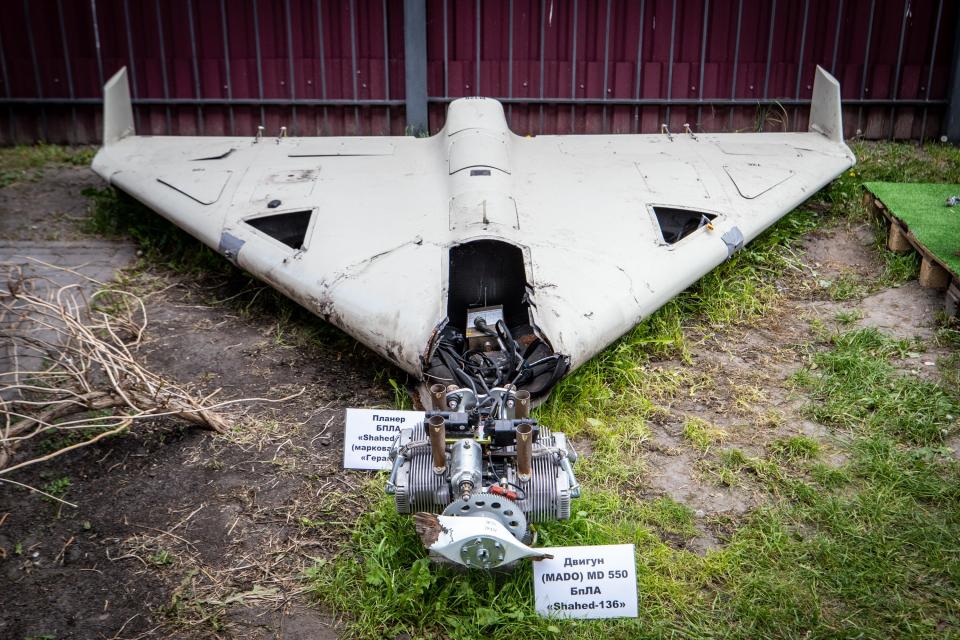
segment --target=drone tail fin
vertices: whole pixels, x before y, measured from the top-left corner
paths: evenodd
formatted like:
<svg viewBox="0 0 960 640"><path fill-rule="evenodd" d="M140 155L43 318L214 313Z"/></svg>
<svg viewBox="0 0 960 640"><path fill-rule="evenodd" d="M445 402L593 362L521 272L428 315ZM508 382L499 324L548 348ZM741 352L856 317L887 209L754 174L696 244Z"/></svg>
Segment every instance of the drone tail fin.
<svg viewBox="0 0 960 640"><path fill-rule="evenodd" d="M126 68L123 67L112 76L104 86L103 141L104 146L108 146L130 135L135 135L135 130L128 78Z"/></svg>
<svg viewBox="0 0 960 640"><path fill-rule="evenodd" d="M823 135L835 142L843 143L843 131L840 86L837 80L822 67L817 66L810 111L809 130Z"/></svg>

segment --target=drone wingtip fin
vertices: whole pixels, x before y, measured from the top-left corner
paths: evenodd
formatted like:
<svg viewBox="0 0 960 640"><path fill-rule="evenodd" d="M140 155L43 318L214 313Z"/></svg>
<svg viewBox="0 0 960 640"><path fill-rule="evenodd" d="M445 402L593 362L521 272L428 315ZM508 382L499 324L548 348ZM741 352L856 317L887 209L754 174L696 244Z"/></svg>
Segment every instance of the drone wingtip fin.
<svg viewBox="0 0 960 640"><path fill-rule="evenodd" d="M837 80L822 67L817 66L810 111L809 130L823 135L835 142L843 143L842 111L841 106L840 86Z"/></svg>
<svg viewBox="0 0 960 640"><path fill-rule="evenodd" d="M103 125L103 145L107 146L135 133L133 113L126 67L123 67L108 80L103 89L104 102Z"/></svg>

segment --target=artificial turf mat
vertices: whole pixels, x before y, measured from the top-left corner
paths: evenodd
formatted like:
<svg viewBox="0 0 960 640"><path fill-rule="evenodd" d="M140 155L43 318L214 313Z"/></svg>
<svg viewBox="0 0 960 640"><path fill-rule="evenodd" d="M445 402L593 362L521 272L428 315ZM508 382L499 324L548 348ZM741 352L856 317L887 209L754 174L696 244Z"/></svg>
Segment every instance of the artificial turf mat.
<svg viewBox="0 0 960 640"><path fill-rule="evenodd" d="M868 182L863 185L871 192L899 219L903 221L918 241L940 260L956 275L960 275L960 205L953 207L947 207L944 202L951 196L960 195L960 184L899 183L885 182Z"/></svg>

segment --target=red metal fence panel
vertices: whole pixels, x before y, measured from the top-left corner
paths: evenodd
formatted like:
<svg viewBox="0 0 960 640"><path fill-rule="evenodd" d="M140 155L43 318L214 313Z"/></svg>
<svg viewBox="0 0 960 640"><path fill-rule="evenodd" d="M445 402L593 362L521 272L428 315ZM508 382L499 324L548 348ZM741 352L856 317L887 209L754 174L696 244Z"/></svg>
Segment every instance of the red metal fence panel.
<svg viewBox="0 0 960 640"><path fill-rule="evenodd" d="M446 103L459 96L486 95L504 100L512 129L520 134L657 132L663 122L678 131L686 123L703 131L804 129L816 64L831 70L842 84L846 134L877 138L927 138L941 135L957 34L958 3L946 0L426 0L427 70L430 132L442 128ZM0 26L0 142L96 142L99 138L100 86L121 66L129 67L139 133L190 135L253 135L261 123L271 135L286 125L292 135L396 135L405 132L404 0L28 0L6 3Z"/></svg>

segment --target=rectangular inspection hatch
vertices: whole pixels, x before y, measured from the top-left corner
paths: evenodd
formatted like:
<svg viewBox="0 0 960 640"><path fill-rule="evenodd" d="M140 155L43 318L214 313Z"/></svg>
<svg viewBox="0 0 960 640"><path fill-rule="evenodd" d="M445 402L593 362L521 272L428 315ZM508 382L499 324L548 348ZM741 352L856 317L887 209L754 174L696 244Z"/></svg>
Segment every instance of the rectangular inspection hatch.
<svg viewBox="0 0 960 640"><path fill-rule="evenodd" d="M716 218L716 214L693 210L659 206L652 206L654 217L664 242L672 245L709 223Z"/></svg>
<svg viewBox="0 0 960 640"><path fill-rule="evenodd" d="M255 228L265 234L296 250L303 249L313 212L312 210L304 210L276 214L247 219L245 223Z"/></svg>

